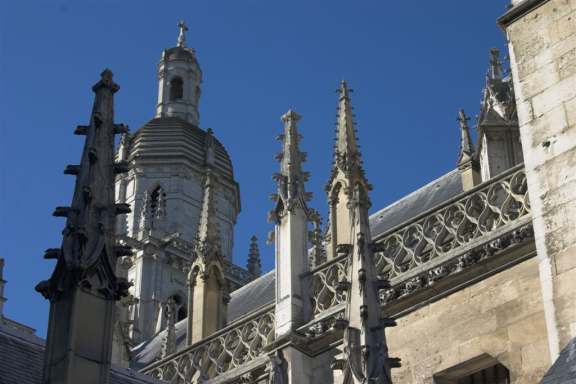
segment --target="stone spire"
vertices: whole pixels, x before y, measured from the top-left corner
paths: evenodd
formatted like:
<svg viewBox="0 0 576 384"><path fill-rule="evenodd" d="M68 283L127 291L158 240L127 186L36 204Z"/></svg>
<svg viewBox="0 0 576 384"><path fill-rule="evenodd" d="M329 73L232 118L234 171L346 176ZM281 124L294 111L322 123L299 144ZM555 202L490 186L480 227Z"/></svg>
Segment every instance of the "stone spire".
<svg viewBox="0 0 576 384"><path fill-rule="evenodd" d="M85 381L86 371L94 375L89 381L101 383L108 382L112 344L115 301L127 294L128 283L115 275L116 258L131 253L129 247L115 245L115 215L129 212L129 205L114 203L114 185L115 175L129 170L126 163L114 163L114 135L125 131L125 126L114 124L113 94L120 88L113 82L111 70L105 70L101 75L101 79L92 88L96 95L89 126L78 126L75 133L86 137L80 165L68 165L64 173L77 176L71 207L56 207L54 215L67 218L61 248L46 250L45 258L56 259L57 263L51 278L38 284L36 289L50 300L50 312L43 382L53 383L76 383Z"/></svg>
<svg viewBox="0 0 576 384"><path fill-rule="evenodd" d="M349 93L346 83L342 82L340 89L339 110L334 169L329 191L339 187L335 205L331 202L332 223L335 227L331 240L334 244L338 257L349 257L350 265L346 279L341 285L341 289L347 292L347 299L344 324L344 356L333 365L335 369L344 371L344 377L349 377L352 383L374 383L387 384L391 383L390 369L399 364L399 359L389 359L384 329L395 324L391 319L382 319L379 298L379 290L387 286L389 282L378 279L374 261L373 250L376 246L371 239L368 210L371 204L368 195L370 188L362 168L351 112Z"/></svg>
<svg viewBox="0 0 576 384"><path fill-rule="evenodd" d="M247 263L247 269L250 274L255 278L261 276L261 262L259 249L258 244L258 240L256 236L252 236L250 245L248 258Z"/></svg>
<svg viewBox="0 0 576 384"><path fill-rule="evenodd" d="M271 196L276 202L275 208L270 212L270 218L275 224L275 253L277 289L276 296L276 325L275 329L276 337L283 337L288 335L300 325L304 318L303 290L300 275L308 270L308 232L307 227L310 213L307 204L312 194L305 192L305 182L308 177L308 173L302 170L302 164L306 158L306 154L300 151L299 144L301 137L296 126L301 117L292 109L281 117L284 124L284 132L277 138L283 142L282 151L277 157L280 162L280 172L274 175L274 179L277 183L277 193Z"/></svg>
<svg viewBox="0 0 576 384"><path fill-rule="evenodd" d="M347 82L343 79L338 90L339 96L337 115L336 142L334 148L334 156L332 174L333 179L339 171L349 178L361 178L364 184L369 185L365 179L357 137L357 131L355 127L353 111L350 94L354 91L348 88ZM329 182L328 188L331 186Z"/></svg>
<svg viewBox="0 0 576 384"><path fill-rule="evenodd" d="M460 130L461 138L460 151L458 159L458 165L460 166L472 160L474 154L474 150L471 138L469 129L468 122L470 118L466 116L465 111L462 109L459 110L458 120L460 124Z"/></svg>
<svg viewBox="0 0 576 384"><path fill-rule="evenodd" d="M280 172L273 175L273 177L278 186L277 193L272 195L273 200L277 201L276 207L272 214L274 221L278 221L279 217L290 211L296 206L300 208L306 209L306 204L311 198L311 193L305 192L305 183L309 177L309 173L302 170L302 165L306 160L306 153L299 151L299 143L301 136L298 132L297 123L302 117L291 109L281 117L284 124L284 132L276 138L283 142L282 152L276 156L280 163Z"/></svg>
<svg viewBox="0 0 576 384"><path fill-rule="evenodd" d="M213 152L214 143L211 130L207 134L205 143L206 153L205 162L206 166L203 198L199 225L194 247L194 260L188 276L188 306L191 317L188 322L187 335L187 343L190 345L208 336L224 326L226 322L226 314L229 297L227 284L224 277L224 267L217 213L215 189L216 185L216 176L212 167L214 159Z"/></svg>
<svg viewBox="0 0 576 384"><path fill-rule="evenodd" d="M175 352L176 352L176 330L175 326L176 318L176 305L175 301L171 296L168 300L165 306L166 328L166 332L162 341L161 357L163 358Z"/></svg>
<svg viewBox="0 0 576 384"><path fill-rule="evenodd" d="M204 263L221 258L220 241L220 236L219 227L216 214L215 187L215 176L212 169L208 168L206 171L204 185L204 197L203 197L197 236L195 244L195 250L196 256L203 258Z"/></svg>
<svg viewBox="0 0 576 384"><path fill-rule="evenodd" d="M348 203L351 199L354 186L359 185L364 196L368 199L368 191L372 189L365 176L360 153L353 116L350 95L351 91L348 87L346 81L342 81L338 91L339 95L336 134L336 142L334 148L334 157L330 179L326 187L329 204L329 232L330 244L327 250L329 259L335 257L337 244L348 244L352 242L351 234L352 222L349 214ZM369 199L365 203L370 204Z"/></svg>
<svg viewBox="0 0 576 384"><path fill-rule="evenodd" d="M477 158L471 138L468 123L470 119L465 113L463 109L460 109L458 115L458 119L460 127L460 133L461 139L460 150L457 163L458 169L461 175L462 186L464 191L468 190L479 184L481 181L480 172L479 174L480 169Z"/></svg>

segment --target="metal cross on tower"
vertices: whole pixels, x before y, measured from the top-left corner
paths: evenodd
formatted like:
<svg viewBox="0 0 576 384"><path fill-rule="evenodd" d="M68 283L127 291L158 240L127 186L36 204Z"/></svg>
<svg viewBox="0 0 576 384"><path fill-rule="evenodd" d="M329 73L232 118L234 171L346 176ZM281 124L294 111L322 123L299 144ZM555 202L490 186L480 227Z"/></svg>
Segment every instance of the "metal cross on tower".
<svg viewBox="0 0 576 384"><path fill-rule="evenodd" d="M180 20L177 24L177 25L179 29L179 35L178 37L177 46L183 48L185 45L186 36L185 38L185 32L188 31L188 28L183 20Z"/></svg>

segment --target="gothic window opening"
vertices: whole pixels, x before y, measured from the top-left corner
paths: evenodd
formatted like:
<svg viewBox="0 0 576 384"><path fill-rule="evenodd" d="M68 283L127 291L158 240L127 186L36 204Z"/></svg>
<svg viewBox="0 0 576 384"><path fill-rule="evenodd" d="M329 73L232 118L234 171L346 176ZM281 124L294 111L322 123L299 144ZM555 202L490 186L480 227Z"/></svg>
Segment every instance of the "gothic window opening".
<svg viewBox="0 0 576 384"><path fill-rule="evenodd" d="M178 77L174 77L170 82L170 99L171 101L180 100L183 98L183 82L182 78Z"/></svg>

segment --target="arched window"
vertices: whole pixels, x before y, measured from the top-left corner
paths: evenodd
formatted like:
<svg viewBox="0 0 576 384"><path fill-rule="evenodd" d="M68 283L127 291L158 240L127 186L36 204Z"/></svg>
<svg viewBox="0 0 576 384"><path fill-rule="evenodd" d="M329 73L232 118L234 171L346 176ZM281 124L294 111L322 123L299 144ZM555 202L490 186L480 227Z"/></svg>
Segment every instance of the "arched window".
<svg viewBox="0 0 576 384"><path fill-rule="evenodd" d="M183 98L183 82L182 78L178 77L174 77L170 82L170 101L179 100Z"/></svg>

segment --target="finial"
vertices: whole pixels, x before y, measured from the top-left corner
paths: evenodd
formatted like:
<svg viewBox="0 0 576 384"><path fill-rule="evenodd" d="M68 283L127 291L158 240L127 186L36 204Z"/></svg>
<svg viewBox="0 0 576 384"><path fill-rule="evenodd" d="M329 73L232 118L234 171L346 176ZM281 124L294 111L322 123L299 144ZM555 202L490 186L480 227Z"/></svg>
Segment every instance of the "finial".
<svg viewBox="0 0 576 384"><path fill-rule="evenodd" d="M162 341L161 352L161 357L163 358L175 352L176 352L176 330L175 326L176 318L176 303L173 297L171 297L166 301L165 307L166 333Z"/></svg>
<svg viewBox="0 0 576 384"><path fill-rule="evenodd" d="M253 235L250 240L250 245L248 258L247 263L247 270L253 277L257 277L261 275L261 262L257 236Z"/></svg>
<svg viewBox="0 0 576 384"><path fill-rule="evenodd" d="M339 89L335 92L338 92L339 93L341 98L343 97L347 98L349 97L349 93L353 93L353 89L349 89L346 80L341 80L340 86Z"/></svg>
<svg viewBox="0 0 576 384"><path fill-rule="evenodd" d="M458 115L458 120L460 124L461 138L461 143L459 159L458 164L460 165L467 162L471 160L474 150L469 130L468 122L470 118L466 116L464 109L460 108Z"/></svg>
<svg viewBox="0 0 576 384"><path fill-rule="evenodd" d="M186 39L185 32L188 31L188 28L183 20L180 20L177 24L177 25L179 29L179 33L177 45L178 47L183 48L185 47L185 43Z"/></svg>
<svg viewBox="0 0 576 384"><path fill-rule="evenodd" d="M500 78L502 73L501 62L499 59L500 53L499 49L493 47L490 51L490 64L489 77L492 79Z"/></svg>
<svg viewBox="0 0 576 384"><path fill-rule="evenodd" d="M281 116L281 120L284 122L294 121L295 122L299 121L301 118L302 117L293 110L294 109L289 109L285 114Z"/></svg>

